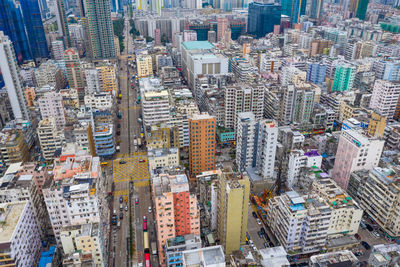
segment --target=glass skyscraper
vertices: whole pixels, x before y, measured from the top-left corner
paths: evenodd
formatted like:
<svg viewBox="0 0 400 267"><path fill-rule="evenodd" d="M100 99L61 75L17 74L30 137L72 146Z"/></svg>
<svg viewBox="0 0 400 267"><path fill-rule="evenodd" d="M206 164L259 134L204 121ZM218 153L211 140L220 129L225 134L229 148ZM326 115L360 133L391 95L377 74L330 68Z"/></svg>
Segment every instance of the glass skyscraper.
<svg viewBox="0 0 400 267"><path fill-rule="evenodd" d="M24 61L41 58L47 58L49 54L40 12L37 0L20 0L18 4L11 0L2 0L0 3L0 31L3 31L5 35L8 35L13 44L18 63L20 64Z"/></svg>
<svg viewBox="0 0 400 267"><path fill-rule="evenodd" d="M24 22L28 36L32 56L35 60L41 58L49 58L49 52L47 44L43 25L40 11L39 6L37 0L19 0L21 5L23 14Z"/></svg>
<svg viewBox="0 0 400 267"><path fill-rule="evenodd" d="M30 51L28 39L25 30L24 22L20 5L13 2L13 0L2 0L0 3L0 31L4 31L4 34L8 36L13 44L17 61L20 65L24 61L28 60L32 60L32 56Z"/></svg>
<svg viewBox="0 0 400 267"><path fill-rule="evenodd" d="M283 0L281 1L282 7L282 14L286 15L290 17L290 22L293 23L298 23L300 18L300 16L305 14L307 1L305 0Z"/></svg>
<svg viewBox="0 0 400 267"><path fill-rule="evenodd" d="M274 30L274 25L280 25L282 9L281 5L274 3L265 3L253 2L249 4L248 27L248 34L254 35L258 38L263 37Z"/></svg>

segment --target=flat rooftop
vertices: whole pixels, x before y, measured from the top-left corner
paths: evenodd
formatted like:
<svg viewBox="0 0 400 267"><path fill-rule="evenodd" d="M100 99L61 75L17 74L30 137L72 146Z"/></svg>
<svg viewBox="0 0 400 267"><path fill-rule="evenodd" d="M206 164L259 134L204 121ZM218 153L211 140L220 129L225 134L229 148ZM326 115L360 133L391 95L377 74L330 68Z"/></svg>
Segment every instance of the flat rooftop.
<svg viewBox="0 0 400 267"><path fill-rule="evenodd" d="M194 250L188 250L183 252L183 256L185 263L186 266L205 266L214 265L218 264L225 263L225 256L222 248L219 244L218 246L208 247L203 248Z"/></svg>
<svg viewBox="0 0 400 267"><path fill-rule="evenodd" d="M210 42L206 41L189 41L187 42L183 42L182 44L185 48L187 50L203 50L216 48Z"/></svg>
<svg viewBox="0 0 400 267"><path fill-rule="evenodd" d="M12 238L14 232L24 210L24 209L28 202L25 201L21 202L4 203L0 204L0 244L10 242Z"/></svg>

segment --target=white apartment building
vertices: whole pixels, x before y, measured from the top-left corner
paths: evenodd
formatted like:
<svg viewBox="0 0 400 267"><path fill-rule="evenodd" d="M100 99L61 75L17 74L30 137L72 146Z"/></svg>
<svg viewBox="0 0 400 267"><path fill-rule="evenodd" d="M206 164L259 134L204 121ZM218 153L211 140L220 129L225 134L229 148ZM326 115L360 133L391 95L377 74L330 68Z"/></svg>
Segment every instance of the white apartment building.
<svg viewBox="0 0 400 267"><path fill-rule="evenodd" d="M0 246L0 252L2 256L2 265L15 266L37 266L39 261L42 246L39 231L39 227L36 222L35 216L29 201L22 201L20 202L4 203L0 205L0 221L1 225Z"/></svg>
<svg viewBox="0 0 400 267"><path fill-rule="evenodd" d="M150 126L159 123L164 122L168 122L170 118L170 110L169 95L169 91L160 85L160 80L156 79L140 79L140 88L142 99L142 106L143 122L145 126Z"/></svg>
<svg viewBox="0 0 400 267"><path fill-rule="evenodd" d="M238 119L238 113L243 112L252 112L254 115L256 120L260 120L263 116L264 106L264 91L265 89L263 85L253 84L238 84L234 86L227 86L225 89L225 128L232 128L236 130Z"/></svg>
<svg viewBox="0 0 400 267"><path fill-rule="evenodd" d="M43 119L50 118L54 118L57 128L60 131L64 129L66 122L63 100L61 93L56 92L52 91L54 92L47 92L41 97L38 100L40 112Z"/></svg>
<svg viewBox="0 0 400 267"><path fill-rule="evenodd" d="M103 92L101 93L94 93L89 95L85 95L84 100L85 106L93 110L112 110L114 100L112 94L109 92Z"/></svg>
<svg viewBox="0 0 400 267"><path fill-rule="evenodd" d="M317 194L320 197L324 199L329 203L331 211L331 217L329 226L328 231L328 237L339 237L346 233L349 235L353 235L358 232L359 227L362 217L363 213L363 209L358 204L329 177L322 177L312 183L312 192Z"/></svg>
<svg viewBox="0 0 400 267"><path fill-rule="evenodd" d="M374 86L371 98L370 104L370 108L379 111L383 116L387 116L387 119L392 119L395 113L400 93L400 82L392 82L384 80L376 80Z"/></svg>
<svg viewBox="0 0 400 267"><path fill-rule="evenodd" d="M282 246L288 251L293 251L299 253L308 253L321 250L325 245L329 228L331 215L331 210L327 202L316 195L301 196L296 191L290 191L270 199L267 214L267 223L270 228Z"/></svg>
<svg viewBox="0 0 400 267"><path fill-rule="evenodd" d="M101 88L99 74L97 69L93 68L92 68L85 69L86 85L87 83L87 85L85 90L86 94L90 94L97 93L101 92Z"/></svg>
<svg viewBox="0 0 400 267"><path fill-rule="evenodd" d="M59 90L64 88L66 84L66 80L62 71L52 60L48 60L40 65L39 67L35 69L35 78L37 87L40 88L50 84L54 84L56 90Z"/></svg>
<svg viewBox="0 0 400 267"><path fill-rule="evenodd" d="M282 74L282 82L281 82L283 86L287 86L290 84L292 84L296 86L300 86L304 84L306 82L307 72L301 70L293 66L285 66L287 67L283 67Z"/></svg>
<svg viewBox="0 0 400 267"><path fill-rule="evenodd" d="M179 166L179 159L180 161L179 154L179 149L177 148L171 148L169 149L159 149L149 150L148 152L148 156L149 170L152 170L161 167L172 167Z"/></svg>
<svg viewBox="0 0 400 267"><path fill-rule="evenodd" d="M68 259L70 255L71 255L79 251L81 258L91 254L92 262L96 267L101 267L105 266L103 256L101 252L102 246L101 240L101 236L99 232L99 227L98 223L87 223L89 224L75 225L66 227L62 230L60 234L60 238L63 250L66 258Z"/></svg>
<svg viewBox="0 0 400 267"><path fill-rule="evenodd" d="M14 117L17 119L30 120L31 118L24 92L22 79L20 75L19 68L17 62L13 45L9 38L0 30L0 58L3 60L0 60L0 67L9 99Z"/></svg>
<svg viewBox="0 0 400 267"><path fill-rule="evenodd" d="M349 182L349 193L360 205L360 206L388 235L394 238L400 236L400 218L398 215L400 212L400 204L399 206L400 196L399 171L398 169L391 169L376 167L368 171L359 171L352 173Z"/></svg>
<svg viewBox="0 0 400 267"><path fill-rule="evenodd" d="M278 134L278 125L276 121L272 120L264 120L259 123L258 141L256 147L258 146L256 167L261 176L265 178L273 178L274 176L275 157L277 144Z"/></svg>
<svg viewBox="0 0 400 267"><path fill-rule="evenodd" d="M244 112L238 114L238 118L236 134L236 163L238 167L239 171L243 172L247 167L256 167L252 165L255 164L255 155L258 150L254 146L256 136L255 135L256 131L258 131L258 125L252 112Z"/></svg>
<svg viewBox="0 0 400 267"><path fill-rule="evenodd" d="M86 148L89 152L90 150L89 137L89 133L90 121L80 121L79 124L74 125L72 132L74 137L74 143L78 145L79 147L83 149Z"/></svg>
<svg viewBox="0 0 400 267"><path fill-rule="evenodd" d="M63 60L64 50L65 50L63 41L61 40L56 40L51 43L51 49L52 55L54 59L55 60Z"/></svg>
<svg viewBox="0 0 400 267"><path fill-rule="evenodd" d="M46 160L50 160L54 159L54 155L57 150L61 148L64 140L63 133L57 130L54 118L51 117L41 120L37 128L37 133L41 149L42 155Z"/></svg>
<svg viewBox="0 0 400 267"><path fill-rule="evenodd" d="M332 177L338 184L342 188L346 191L351 172L359 170L369 170L379 165L378 164L382 153L385 141L369 137L365 135L360 131L350 129L346 130L342 130L337 150L335 163L332 172Z"/></svg>
<svg viewBox="0 0 400 267"><path fill-rule="evenodd" d="M287 183L289 188L292 188L297 181L300 175L303 168L310 168L314 166L320 169L322 162L322 156L316 151L312 151L306 152L302 150L292 150L289 155L289 159L287 173Z"/></svg>

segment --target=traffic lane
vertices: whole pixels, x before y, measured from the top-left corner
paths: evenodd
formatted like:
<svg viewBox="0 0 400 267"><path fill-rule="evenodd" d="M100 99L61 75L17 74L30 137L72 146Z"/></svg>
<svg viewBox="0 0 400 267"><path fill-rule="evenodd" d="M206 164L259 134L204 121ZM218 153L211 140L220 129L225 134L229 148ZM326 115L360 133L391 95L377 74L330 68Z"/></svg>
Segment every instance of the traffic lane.
<svg viewBox="0 0 400 267"><path fill-rule="evenodd" d="M359 229L358 233L361 237L359 249L359 250L364 254L358 257L360 261L367 261L369 258L372 248L374 245L391 243L383 237L375 237L372 233L372 231L359 227ZM371 249L367 250L361 245L361 241L364 241L368 243L371 247Z"/></svg>
<svg viewBox="0 0 400 267"><path fill-rule="evenodd" d="M258 233L261 229L262 225L259 225L256 220L252 215L252 211L249 207L248 218L248 232L250 236L250 237L257 249L261 249L265 248L264 244L266 241L262 238L259 237Z"/></svg>
<svg viewBox="0 0 400 267"><path fill-rule="evenodd" d="M127 203L123 201L122 203L120 202L120 196L114 196L114 209L117 213L118 219L121 223L121 227L114 226L115 231L117 235L116 234L115 250L117 256L115 262L115 266L126 266L126 261L128 254L126 241L126 237L130 236L126 234L125 230L129 225L129 218L125 211L125 207ZM120 183L116 185L116 189L122 190L128 188L124 184ZM120 214L123 213L123 220L120 219ZM124 206L121 212L120 205Z"/></svg>

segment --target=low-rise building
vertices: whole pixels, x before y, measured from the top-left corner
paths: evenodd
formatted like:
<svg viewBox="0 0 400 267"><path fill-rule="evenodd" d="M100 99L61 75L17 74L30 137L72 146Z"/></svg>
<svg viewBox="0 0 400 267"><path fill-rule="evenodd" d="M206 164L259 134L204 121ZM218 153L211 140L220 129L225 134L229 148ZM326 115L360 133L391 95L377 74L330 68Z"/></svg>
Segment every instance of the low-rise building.
<svg viewBox="0 0 400 267"><path fill-rule="evenodd" d="M320 254L311 256L310 259L309 266L312 267L327 267L335 265L352 266L358 266L359 262L358 258L350 251L348 250L342 250L344 251L340 251Z"/></svg>
<svg viewBox="0 0 400 267"><path fill-rule="evenodd" d="M166 249L166 266L170 267L175 266L182 264L183 260L183 251L190 250L199 249L203 246L202 245L201 239L199 235L187 234L189 235L180 236L170 239L167 240Z"/></svg>
<svg viewBox="0 0 400 267"><path fill-rule="evenodd" d="M396 244L379 244L374 246L373 245L368 261L369 266L380 267L386 267L395 266L399 264L400 252L400 245Z"/></svg>
<svg viewBox="0 0 400 267"><path fill-rule="evenodd" d="M222 246L218 245L219 246L214 246L201 248L193 250L187 250L182 252L182 266L190 267L195 266L199 266L222 267L226 266L225 260L225 256L224 251Z"/></svg>
<svg viewBox="0 0 400 267"><path fill-rule="evenodd" d="M149 168L151 170L158 168L171 167L179 166L180 157L179 156L179 148L172 148L168 149L160 149L148 150L148 155L147 153L148 158Z"/></svg>
<svg viewBox="0 0 400 267"><path fill-rule="evenodd" d="M111 110L113 107L114 101L112 94L109 92L104 92L100 93L86 94L84 98L85 106L93 110Z"/></svg>

